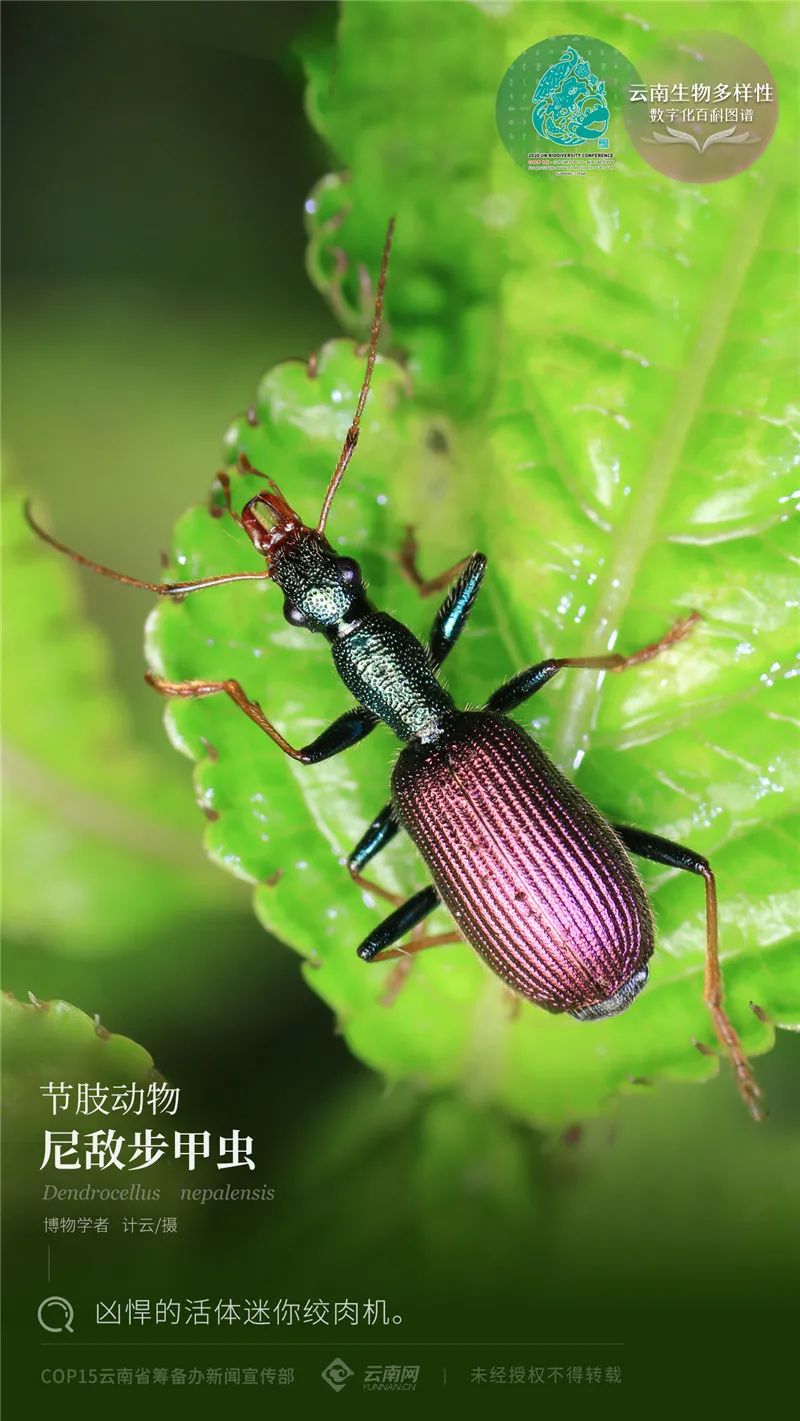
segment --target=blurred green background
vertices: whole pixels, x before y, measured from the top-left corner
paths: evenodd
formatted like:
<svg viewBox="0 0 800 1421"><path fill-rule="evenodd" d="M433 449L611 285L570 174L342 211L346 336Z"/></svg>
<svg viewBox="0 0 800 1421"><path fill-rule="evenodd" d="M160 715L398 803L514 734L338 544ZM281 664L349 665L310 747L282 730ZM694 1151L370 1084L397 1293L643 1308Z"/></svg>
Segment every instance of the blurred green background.
<svg viewBox="0 0 800 1421"><path fill-rule="evenodd" d="M797 1278L798 1038L784 1031L757 1069L772 1111L766 1127L753 1128L724 1073L703 1087L663 1087L623 1099L614 1117L555 1141L444 1097L428 1103L399 1088L390 1093L351 1057L325 1006L302 982L295 957L269 941L253 917L248 889L204 861L188 766L166 743L159 706L142 682L142 629L148 598L87 574L79 576L86 614L102 635L86 654L96 701L47 708L48 754L64 728L64 763L11 744L6 760L9 899L2 985L19 998L63 998L145 1048L167 1079L180 1085L192 1128L249 1130L276 1204L187 1216L171 1240L56 1238L54 1286L79 1301L87 1280L111 1272L119 1293L250 1294L256 1258L263 1291L298 1296L387 1296L405 1316L404 1339L480 1343L469 1362L512 1360L490 1344L538 1340L585 1345L584 1366L604 1342L623 1341L626 1386L708 1398L763 1391L780 1364ZM303 356L339 331L305 274L304 199L332 162L305 117L297 42L322 47L333 38L337 7L326 4L121 4L7 5L4 15L4 442L7 490L28 489L65 542L128 572L153 578L177 515L206 492L228 420L245 406L262 371L287 355ZM39 1192L39 1120L7 1150L6 1341L15 1345L6 1384L25 1395L42 1359L33 1315L44 1280L45 1241ZM53 635L46 610L6 602L6 621L24 626L31 678L20 688L18 658L7 657L8 731L16 715L40 725L58 655L37 658L35 637ZM328 1395L317 1378L330 1348L299 1364L306 1396ZM34 1067L11 1078L11 1103L35 1092ZM33 581L44 596L54 583L31 562ZM160 823L165 835L148 854L140 848Z"/></svg>

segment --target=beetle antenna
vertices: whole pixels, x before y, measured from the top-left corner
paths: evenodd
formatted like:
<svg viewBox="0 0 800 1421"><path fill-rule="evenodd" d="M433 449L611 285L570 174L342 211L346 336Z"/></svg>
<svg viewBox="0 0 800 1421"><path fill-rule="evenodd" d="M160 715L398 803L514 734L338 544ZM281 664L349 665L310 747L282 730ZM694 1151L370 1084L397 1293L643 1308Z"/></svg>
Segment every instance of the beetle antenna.
<svg viewBox="0 0 800 1421"><path fill-rule="evenodd" d="M339 459L326 491L316 531L323 535L331 505L357 444L360 430L360 420L364 410L376 357L378 341L382 322L384 290L395 223L393 216L388 224L382 255L365 373L354 417L345 439Z"/></svg>
<svg viewBox="0 0 800 1421"><path fill-rule="evenodd" d="M148 590L158 595L180 598L195 590L237 581L254 580L265 580L270 575L266 572L242 572L219 575L190 582L156 583L135 578L98 563L57 540L36 522L28 500L24 505L24 515L33 532L44 542L69 558L97 573L127 585Z"/></svg>

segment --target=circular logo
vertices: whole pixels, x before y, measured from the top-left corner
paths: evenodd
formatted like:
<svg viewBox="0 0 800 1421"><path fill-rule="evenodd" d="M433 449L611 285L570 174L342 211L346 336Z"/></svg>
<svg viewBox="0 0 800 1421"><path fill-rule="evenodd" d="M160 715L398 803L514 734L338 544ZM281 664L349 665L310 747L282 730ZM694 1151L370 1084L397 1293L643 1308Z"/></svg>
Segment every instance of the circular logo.
<svg viewBox="0 0 800 1421"><path fill-rule="evenodd" d="M74 1310L69 1300L57 1295L52 1295L41 1301L37 1310L37 1317L41 1327L51 1333L73 1332Z"/></svg>
<svg viewBox="0 0 800 1421"><path fill-rule="evenodd" d="M496 120L499 134L514 163L529 172L547 172L565 176L578 176L614 167L613 133L619 130L628 90L639 79L635 69L617 49L594 37L582 35L553 36L530 47L515 60L502 79L496 100Z"/></svg>
<svg viewBox="0 0 800 1421"><path fill-rule="evenodd" d="M756 162L770 142L778 120L778 99L774 77L763 59L740 40L720 32L684 34L663 45L649 61L643 81L630 85L624 108L624 119L632 144L648 164L670 178L691 183L712 183L737 175Z"/></svg>

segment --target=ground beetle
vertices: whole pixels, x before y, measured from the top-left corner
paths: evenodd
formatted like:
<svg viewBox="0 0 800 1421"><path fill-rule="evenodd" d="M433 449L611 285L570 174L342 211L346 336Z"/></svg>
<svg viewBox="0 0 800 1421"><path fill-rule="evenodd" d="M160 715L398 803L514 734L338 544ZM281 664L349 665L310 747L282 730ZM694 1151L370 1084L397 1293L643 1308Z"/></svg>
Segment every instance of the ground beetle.
<svg viewBox="0 0 800 1421"><path fill-rule="evenodd" d="M156 584L125 576L63 546L28 517L34 531L53 547L106 576L172 598L227 582L271 578L283 592L286 621L324 635L330 644L335 668L356 703L312 742L299 750L284 738L236 680L172 682L147 672L148 683L165 695L191 698L224 692L291 758L313 765L360 742L382 721L405 743L391 776L392 799L374 820L346 862L355 881L400 905L356 949L365 962L404 957L434 945L465 939L513 992L556 1014L565 1012L583 1021L609 1017L630 1006L647 981L655 929L648 899L628 853L700 875L705 881L707 930L705 996L716 1034L732 1061L741 1094L754 1118L761 1119L760 1091L724 1006L717 940L717 902L714 876L706 859L687 848L634 827L609 824L508 715L566 667L619 671L649 660L690 632L698 613L682 618L659 640L635 653L541 660L494 691L481 711L461 711L436 676L464 627L480 587L487 560L477 552L432 580L418 572L413 532L409 530L399 558L402 570L424 596L453 583L435 618L426 648L405 626L370 604L358 563L335 552L324 535L331 505L356 446L377 351L393 222L384 245L364 377L355 413L314 528L305 525L270 478L238 515L232 508L229 479L220 475L228 510L267 561L266 571L215 576L193 582ZM361 870L403 828L427 862L433 882L403 903L361 877ZM447 906L459 931L412 939L405 949L392 948L441 903ZM243 458L241 472L256 473Z"/></svg>

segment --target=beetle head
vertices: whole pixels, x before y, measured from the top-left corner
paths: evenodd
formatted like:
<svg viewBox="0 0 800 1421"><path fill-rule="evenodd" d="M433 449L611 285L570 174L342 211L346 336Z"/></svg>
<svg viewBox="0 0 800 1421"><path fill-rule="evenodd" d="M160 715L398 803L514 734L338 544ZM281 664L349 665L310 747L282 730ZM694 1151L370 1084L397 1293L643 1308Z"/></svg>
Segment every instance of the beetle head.
<svg viewBox="0 0 800 1421"><path fill-rule="evenodd" d="M267 558L269 575L284 592L284 616L289 623L331 636L343 635L365 616L369 608L359 565L352 558L339 556L319 531L306 525L286 501L273 482L269 491L262 491L249 501L241 513L242 523L257 550Z"/></svg>

